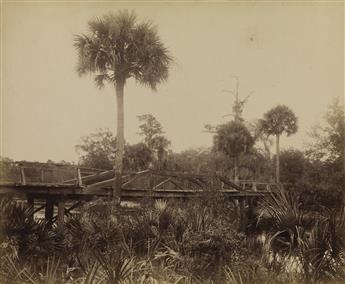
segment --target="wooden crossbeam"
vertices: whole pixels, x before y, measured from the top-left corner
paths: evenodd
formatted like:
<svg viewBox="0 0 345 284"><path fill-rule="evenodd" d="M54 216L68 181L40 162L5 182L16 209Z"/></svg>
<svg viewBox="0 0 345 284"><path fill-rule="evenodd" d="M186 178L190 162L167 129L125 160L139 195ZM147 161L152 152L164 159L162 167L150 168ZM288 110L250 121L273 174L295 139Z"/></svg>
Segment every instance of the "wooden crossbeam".
<svg viewBox="0 0 345 284"><path fill-rule="evenodd" d="M218 175L220 176L217 176L223 183L232 187L233 188L238 189L236 190L241 190L241 188L236 184L227 179L222 176Z"/></svg>
<svg viewBox="0 0 345 284"><path fill-rule="evenodd" d="M189 177L188 180L189 180L195 184L199 185L202 189L203 188L205 187L205 183L201 182L200 179L192 177Z"/></svg>
<svg viewBox="0 0 345 284"><path fill-rule="evenodd" d="M90 189L102 187L108 187L112 186L112 185L114 182L115 178L113 178L111 179L105 180L100 182L94 183L87 186L86 189Z"/></svg>
<svg viewBox="0 0 345 284"><path fill-rule="evenodd" d="M170 180L173 184L182 190L185 190L185 188L183 188L175 178L171 177Z"/></svg>
<svg viewBox="0 0 345 284"><path fill-rule="evenodd" d="M124 183L123 183L122 187L126 186L130 184L136 180L140 177L144 175L145 174L150 173L150 170L143 170L145 171L141 171L135 174L135 176L131 179Z"/></svg>
<svg viewBox="0 0 345 284"><path fill-rule="evenodd" d="M34 214L45 208L45 205L43 205L39 207L33 211L33 215Z"/></svg>
<svg viewBox="0 0 345 284"><path fill-rule="evenodd" d="M86 176L80 176L81 179L84 183L88 181L93 179L94 178L101 178L106 175L109 174L113 173L113 170L107 170L109 171L100 172L92 174ZM78 176L77 178L66 180L61 183L73 183L78 182L79 178ZM81 173L79 174L81 175Z"/></svg>
<svg viewBox="0 0 345 284"><path fill-rule="evenodd" d="M158 188L163 185L171 181L172 178L171 177L164 180L152 188L154 189Z"/></svg>
<svg viewBox="0 0 345 284"><path fill-rule="evenodd" d="M82 204L82 201L79 201L75 203L69 208L68 209L64 208L63 212L65 216L68 216L72 210L73 210ZM57 215L52 218L52 222L55 222L57 219L59 215Z"/></svg>

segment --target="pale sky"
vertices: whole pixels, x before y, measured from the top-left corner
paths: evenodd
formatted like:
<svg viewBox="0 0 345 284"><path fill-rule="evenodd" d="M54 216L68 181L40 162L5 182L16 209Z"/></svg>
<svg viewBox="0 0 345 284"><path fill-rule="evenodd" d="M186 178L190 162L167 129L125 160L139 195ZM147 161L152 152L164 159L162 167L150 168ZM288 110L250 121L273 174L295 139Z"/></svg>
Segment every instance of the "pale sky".
<svg viewBox="0 0 345 284"><path fill-rule="evenodd" d="M161 122L175 152L193 147L212 146L212 135L203 132L204 124L218 124L226 121L222 116L231 112L233 96L222 92L223 89L235 90L235 80L230 76L237 76L240 81L240 97L254 91L244 109L244 118L250 121L261 117L267 111L278 104L286 104L294 111L299 120L299 132L292 137L282 137L282 146L302 148L308 129L321 118L333 97L344 97L344 11L342 3L317 4L269 3L194 3L135 4L77 3L4 3L2 12L2 74L1 91L2 99L1 124L2 128L1 155L17 160L48 161L77 161L78 157L74 147L82 137L102 128L116 129L115 91L111 85L100 91L94 85L92 77L79 78L75 70L77 57L73 44L73 36L87 31L87 22L94 17L124 8L136 10L139 20L150 19L157 25L160 37L175 59L168 82L160 86L156 93L129 80L125 89L125 138L131 144L139 141L137 115L151 113Z"/></svg>

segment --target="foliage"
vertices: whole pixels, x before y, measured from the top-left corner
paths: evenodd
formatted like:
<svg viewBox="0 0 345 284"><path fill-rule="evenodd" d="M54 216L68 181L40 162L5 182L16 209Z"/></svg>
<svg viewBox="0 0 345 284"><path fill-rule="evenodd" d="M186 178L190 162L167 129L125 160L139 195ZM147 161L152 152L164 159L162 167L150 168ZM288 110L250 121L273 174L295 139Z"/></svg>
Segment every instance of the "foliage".
<svg viewBox="0 0 345 284"><path fill-rule="evenodd" d="M345 124L344 105L339 102L337 98L329 107L322 124L315 127L310 134L313 140L312 143L307 146L306 154L308 161L307 175L310 183L320 184L326 188L336 188L339 190L344 187L345 181L345 147Z"/></svg>
<svg viewBox="0 0 345 284"><path fill-rule="evenodd" d="M254 140L249 131L243 123L239 121L232 121L217 128L217 132L214 137L214 149L223 153L227 156L234 159L234 174L235 180L238 179L238 160L241 154L248 153L251 149L254 143Z"/></svg>
<svg viewBox="0 0 345 284"><path fill-rule="evenodd" d="M278 267L282 264L284 265L279 268L285 270L294 270L301 273L305 281L313 282L340 279L344 276L344 260L343 255L345 247L344 238L345 220L343 207L339 210L319 210L319 214L312 214L303 210L299 205L298 199L290 194L283 191L271 196L271 199L267 199L264 203L265 212L272 220L271 232L266 243L267 255L273 252L273 259L270 264Z"/></svg>
<svg viewBox="0 0 345 284"><path fill-rule="evenodd" d="M90 35L77 35L75 38L75 46L79 54L78 72L82 75L89 73L96 73L95 80L97 86L102 87L105 81L112 83L132 77L141 84L150 86L152 89L156 89L156 85L166 80L168 76L168 68L171 61L171 57L159 38L155 27L149 22L137 23L137 18L134 12L125 11L120 11L115 14L108 14L102 17L88 22Z"/></svg>
<svg viewBox="0 0 345 284"><path fill-rule="evenodd" d="M291 149L283 150L280 154L280 161L281 177L281 181L284 183L292 183L294 184L301 181L304 178L305 164L306 163L303 152L295 149L289 148Z"/></svg>
<svg viewBox="0 0 345 284"><path fill-rule="evenodd" d="M1 157L0 155L0 180L4 181L13 180L18 180L19 178L19 173L18 169L14 166L13 161L14 160L5 157Z"/></svg>
<svg viewBox="0 0 345 284"><path fill-rule="evenodd" d="M219 127L216 134L214 138L214 145L216 150L223 152L230 157L238 157L241 153L245 153L249 152L252 145L253 145L254 141L251 135L248 130L243 123L239 122L232 121Z"/></svg>
<svg viewBox="0 0 345 284"><path fill-rule="evenodd" d="M98 131L87 136L81 137L82 144L76 146L77 151L79 152L80 158L80 164L88 167L102 169L113 169L113 162L115 158L116 146L116 138L110 130L104 129L99 129Z"/></svg>
<svg viewBox="0 0 345 284"><path fill-rule="evenodd" d="M167 151L169 146L171 142L164 136L163 128L160 122L151 114L146 114L144 115L139 115L138 118L141 123L143 124L139 125L140 132L138 134L141 136L143 136L144 142L151 151L154 156L155 157L159 167L163 168L163 163L165 163L167 158Z"/></svg>
<svg viewBox="0 0 345 284"><path fill-rule="evenodd" d="M344 238L345 220L343 211L327 210L319 210L319 214L312 214L302 209L296 196L285 192L281 192L263 202L259 223L270 217L271 223L266 242L263 250L249 246L250 237L238 232L234 216L235 208L220 195L212 195L187 202L175 201L165 201L145 202L136 211L129 214L119 214L119 208L112 203L100 200L83 206L78 214L67 219L60 243L64 245L59 248L54 248L46 242L55 243L56 237L50 233L47 240L40 246L38 242L35 250L23 250L18 254L16 239L20 232L25 232L33 238L40 231L33 229L29 218L17 217L27 215L13 203L3 203L8 216L13 216L12 222L1 228L3 235L1 246L0 278L2 283L242 283L302 283L306 281L317 283L332 281L339 284L344 278ZM54 227L48 231L57 231ZM49 250L50 256L43 249Z"/></svg>
<svg viewBox="0 0 345 284"><path fill-rule="evenodd" d="M260 120L262 133L263 132L269 135L280 135L285 132L288 136L295 133L297 130L297 119L295 115L287 106L283 105L279 105L264 114L264 118Z"/></svg>
<svg viewBox="0 0 345 284"><path fill-rule="evenodd" d="M108 130L99 129L98 131L82 138L82 144L75 146L80 156L80 165L88 167L102 169L113 169L113 160L115 159L116 149L116 137L114 137L113 133ZM124 162L124 169L131 171L140 171L148 168L153 159L151 150L143 143L140 143L132 145L125 145Z"/></svg>
<svg viewBox="0 0 345 284"><path fill-rule="evenodd" d="M344 161L344 157L345 133L345 117L344 104L340 102L340 98L336 98L333 102L328 108L327 112L324 116L324 120L323 124L319 125L315 125L310 134L313 141L308 147L306 152L309 158L313 160L325 160L333 162L340 160Z"/></svg>
<svg viewBox="0 0 345 284"><path fill-rule="evenodd" d="M29 255L33 258L47 257L53 254L62 252L64 244L63 240L59 231L55 228L52 229L50 224L42 220L34 220L32 217L33 209L24 204L17 203L6 199L0 199L0 214L1 218L0 229L0 238L1 242L5 242L14 246L19 257L24 258Z"/></svg>
<svg viewBox="0 0 345 284"><path fill-rule="evenodd" d="M127 144L125 148L124 163L124 168L125 170L134 171L140 171L149 168L150 162L151 164L153 160L153 156L151 151L147 146L146 144L142 143L137 143L139 144L129 145Z"/></svg>

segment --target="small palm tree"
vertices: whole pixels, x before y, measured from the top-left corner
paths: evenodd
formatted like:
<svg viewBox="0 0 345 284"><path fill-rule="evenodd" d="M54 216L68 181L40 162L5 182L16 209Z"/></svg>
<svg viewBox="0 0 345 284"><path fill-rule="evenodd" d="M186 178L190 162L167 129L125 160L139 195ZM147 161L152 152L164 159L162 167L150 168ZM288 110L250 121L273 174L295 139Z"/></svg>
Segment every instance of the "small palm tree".
<svg viewBox="0 0 345 284"><path fill-rule="evenodd" d="M261 127L261 131L269 136L272 135L276 135L276 182L279 183L279 144L280 136L285 132L288 136L297 132L298 127L297 124L297 119L294 113L287 106L283 105L279 105L264 114L264 118L260 120Z"/></svg>
<svg viewBox="0 0 345 284"><path fill-rule="evenodd" d="M137 23L137 18L134 12L129 12L125 10L114 14L109 14L91 21L88 23L90 33L87 35L83 34L75 36L75 45L79 57L78 68L77 68L79 75L95 74L95 83L101 89L104 85L104 81L113 85L116 91L117 105L117 146L114 169L116 177L114 187L118 192L118 198L120 196L124 149L124 87L127 79L133 78L142 85L151 87L154 91L158 84L167 80L169 67L172 61L168 51L162 43L155 28L150 22Z"/></svg>
<svg viewBox="0 0 345 284"><path fill-rule="evenodd" d="M216 134L214 137L214 147L216 151L222 152L229 157L234 159L234 177L235 181L238 181L238 167L239 159L240 155L249 152L254 143L254 140L246 126L242 122L238 121L232 121L228 123L220 126L216 129Z"/></svg>

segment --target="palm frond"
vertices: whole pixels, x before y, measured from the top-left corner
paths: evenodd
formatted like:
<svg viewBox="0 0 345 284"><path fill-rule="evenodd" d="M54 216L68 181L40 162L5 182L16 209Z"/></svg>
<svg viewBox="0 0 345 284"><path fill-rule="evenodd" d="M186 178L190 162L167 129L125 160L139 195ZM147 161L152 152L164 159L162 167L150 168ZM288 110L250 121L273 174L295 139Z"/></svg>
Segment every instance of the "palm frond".
<svg viewBox="0 0 345 284"><path fill-rule="evenodd" d="M95 80L98 87L103 87L104 81L113 82L117 82L132 77L136 79L139 83L150 87L155 90L157 85L167 80L168 75L168 71L172 58L158 36L156 28L149 22L137 24L135 13L126 10L113 14L108 14L100 18L96 18L89 22L90 35L83 34L75 36L74 45L77 51L79 59L77 69L80 76L90 73L97 73Z"/></svg>

